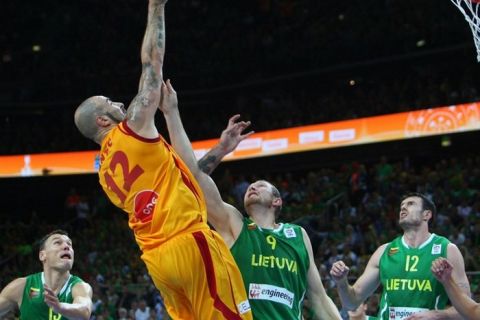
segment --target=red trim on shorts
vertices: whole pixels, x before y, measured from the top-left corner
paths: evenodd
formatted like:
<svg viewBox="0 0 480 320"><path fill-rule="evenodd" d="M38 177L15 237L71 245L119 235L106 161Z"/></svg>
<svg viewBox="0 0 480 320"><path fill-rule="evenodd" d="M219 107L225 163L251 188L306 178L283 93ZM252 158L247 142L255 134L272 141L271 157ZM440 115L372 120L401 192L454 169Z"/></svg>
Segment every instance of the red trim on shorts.
<svg viewBox="0 0 480 320"><path fill-rule="evenodd" d="M141 136L135 132L128 126L127 121L128 120L125 120L120 123L123 125L119 126L119 129L126 134L132 136L137 139L143 142L147 142L149 143L156 142L160 141L160 136L156 138L146 138Z"/></svg>
<svg viewBox="0 0 480 320"><path fill-rule="evenodd" d="M208 285L211 297L213 297L214 301L214 307L220 311L227 320L240 320L242 319L238 313L233 311L222 301L218 295L215 275L215 271L212 259L208 245L205 235L201 232L194 232L192 234L200 250L204 264L207 278Z"/></svg>

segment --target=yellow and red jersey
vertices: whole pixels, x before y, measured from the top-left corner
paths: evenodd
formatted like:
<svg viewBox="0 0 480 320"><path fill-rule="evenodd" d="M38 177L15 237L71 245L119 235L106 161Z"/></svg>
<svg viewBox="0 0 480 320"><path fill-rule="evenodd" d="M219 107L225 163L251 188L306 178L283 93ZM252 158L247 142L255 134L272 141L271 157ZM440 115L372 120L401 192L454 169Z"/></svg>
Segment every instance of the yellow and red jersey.
<svg viewBox="0 0 480 320"><path fill-rule="evenodd" d="M102 142L101 151L101 165L99 171L99 177L100 183L111 201L118 207L128 213L129 226L134 232L136 240L142 251L151 249L160 245L173 236L186 232L193 232L203 229L208 229L204 196L197 182L187 167L173 149L161 136L154 139L146 139L133 132L124 121L110 131Z"/></svg>

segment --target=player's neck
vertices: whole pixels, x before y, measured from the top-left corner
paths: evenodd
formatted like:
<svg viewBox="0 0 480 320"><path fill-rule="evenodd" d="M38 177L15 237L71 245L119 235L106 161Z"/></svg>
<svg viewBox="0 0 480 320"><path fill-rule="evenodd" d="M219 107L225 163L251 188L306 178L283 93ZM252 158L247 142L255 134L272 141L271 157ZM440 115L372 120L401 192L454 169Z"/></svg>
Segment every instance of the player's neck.
<svg viewBox="0 0 480 320"><path fill-rule="evenodd" d="M263 207L259 206L254 206L249 209L251 209L249 214L251 219L255 222L255 224L262 228L267 229L274 229L278 227L278 225L275 221L275 214L267 209Z"/></svg>
<svg viewBox="0 0 480 320"><path fill-rule="evenodd" d="M70 272L69 271L65 271L61 272L60 271L49 268L45 268L43 272L45 284L58 294L58 293L62 288L70 276Z"/></svg>
<svg viewBox="0 0 480 320"><path fill-rule="evenodd" d="M418 247L427 241L431 235L431 234L428 229L421 229L419 230L406 230L403 235L403 238L405 242L408 246L412 248L416 248Z"/></svg>

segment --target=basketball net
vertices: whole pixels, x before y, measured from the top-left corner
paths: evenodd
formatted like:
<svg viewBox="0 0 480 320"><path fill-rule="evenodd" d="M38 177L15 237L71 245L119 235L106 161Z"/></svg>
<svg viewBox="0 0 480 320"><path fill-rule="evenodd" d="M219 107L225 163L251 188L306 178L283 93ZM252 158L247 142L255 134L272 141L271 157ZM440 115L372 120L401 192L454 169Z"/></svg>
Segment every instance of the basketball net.
<svg viewBox="0 0 480 320"><path fill-rule="evenodd" d="M479 11L480 3L476 2L479 0L451 0L452 3L454 3L464 16L470 27L473 35L474 41L477 51L477 61L480 62L480 20Z"/></svg>

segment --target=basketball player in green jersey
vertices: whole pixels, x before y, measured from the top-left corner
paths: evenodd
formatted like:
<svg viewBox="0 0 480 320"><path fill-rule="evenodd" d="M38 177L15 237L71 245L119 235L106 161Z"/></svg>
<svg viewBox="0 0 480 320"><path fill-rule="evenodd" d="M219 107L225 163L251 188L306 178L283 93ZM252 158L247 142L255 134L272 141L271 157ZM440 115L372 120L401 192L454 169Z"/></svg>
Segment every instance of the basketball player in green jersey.
<svg viewBox="0 0 480 320"><path fill-rule="evenodd" d="M437 258L432 264L431 270L434 275L443 285L452 304L463 317L468 320L476 320L480 319L480 304L477 303L464 293L452 278L453 265L446 258Z"/></svg>
<svg viewBox="0 0 480 320"><path fill-rule="evenodd" d="M225 155L234 150L240 141L247 137L252 133L241 134L250 122L236 122L238 116L232 117L226 130L222 133L221 142L218 148L213 149L197 163L188 138L182 125L177 106L177 97L169 81L162 88L163 101L160 108L164 113L172 144L195 176L201 187L207 203L208 219L230 248L243 277L254 319L273 320L302 319L302 303L306 294L315 312L316 319L341 319L338 310L324 290L319 273L315 265L310 240L304 229L297 225L277 223L276 219L282 207L282 200L277 189L267 181L256 181L249 186L244 199L245 207L249 217L244 219L242 215L235 207L223 202L216 185L206 172L211 173Z"/></svg>
<svg viewBox="0 0 480 320"><path fill-rule="evenodd" d="M429 223L435 214L436 210L434 203L422 194L418 193L410 193L403 197L400 205L399 224L404 231L403 235L386 244L379 247L371 257L364 272L357 280L353 286L348 285L347 277L349 269L342 260L334 263L330 272L337 285L337 289L343 305L346 309L353 310L376 290L381 282L383 288L378 317L380 319L398 320L402 319L462 319L454 308L446 308L448 297L442 285L435 278L430 271L432 261L439 257L447 257L455 264L453 278L466 294L470 294L469 284L465 271L463 258L458 248L447 239L429 232Z"/></svg>
<svg viewBox="0 0 480 320"><path fill-rule="evenodd" d="M15 279L6 286L0 294L0 316L19 307L21 320L35 320L40 319L44 320L81 319L90 319L92 307L92 289L89 285L70 273L74 260L74 253L71 240L66 232L62 230L55 230L44 237L40 243L39 258L43 265L43 272L38 273Z"/></svg>

